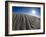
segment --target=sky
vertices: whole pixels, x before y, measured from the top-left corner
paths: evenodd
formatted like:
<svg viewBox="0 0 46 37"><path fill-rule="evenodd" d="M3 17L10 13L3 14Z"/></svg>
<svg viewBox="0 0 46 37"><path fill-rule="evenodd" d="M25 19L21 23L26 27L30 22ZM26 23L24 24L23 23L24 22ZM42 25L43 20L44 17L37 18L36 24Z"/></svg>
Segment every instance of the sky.
<svg viewBox="0 0 46 37"><path fill-rule="evenodd" d="M12 12L14 13L21 14L19 13L23 14L26 14L31 15L40 16L40 7L25 7L13 6L12 8Z"/></svg>

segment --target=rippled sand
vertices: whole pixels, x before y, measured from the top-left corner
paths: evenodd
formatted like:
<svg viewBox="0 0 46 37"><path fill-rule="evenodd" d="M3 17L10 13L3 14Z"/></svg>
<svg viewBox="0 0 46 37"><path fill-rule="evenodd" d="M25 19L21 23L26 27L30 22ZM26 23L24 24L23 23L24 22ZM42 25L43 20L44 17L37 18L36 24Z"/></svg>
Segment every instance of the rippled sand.
<svg viewBox="0 0 46 37"><path fill-rule="evenodd" d="M21 14L13 14L12 17L12 29L15 30L27 30L36 29L40 29L40 18L38 18L34 16Z"/></svg>

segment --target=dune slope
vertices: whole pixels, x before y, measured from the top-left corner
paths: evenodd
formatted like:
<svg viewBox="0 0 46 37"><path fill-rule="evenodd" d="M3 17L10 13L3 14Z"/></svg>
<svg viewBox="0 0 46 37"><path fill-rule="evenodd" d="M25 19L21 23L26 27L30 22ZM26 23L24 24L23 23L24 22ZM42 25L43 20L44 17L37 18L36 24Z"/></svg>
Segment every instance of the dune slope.
<svg viewBox="0 0 46 37"><path fill-rule="evenodd" d="M36 29L40 29L40 18L38 18L34 16L21 14L14 14L16 13L12 14L12 29L15 30L27 30Z"/></svg>

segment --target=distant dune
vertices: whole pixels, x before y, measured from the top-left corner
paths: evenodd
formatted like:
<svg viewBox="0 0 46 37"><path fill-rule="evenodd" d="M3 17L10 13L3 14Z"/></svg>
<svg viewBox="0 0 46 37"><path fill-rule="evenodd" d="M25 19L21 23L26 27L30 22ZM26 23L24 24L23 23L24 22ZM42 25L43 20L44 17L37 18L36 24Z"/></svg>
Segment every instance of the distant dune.
<svg viewBox="0 0 46 37"><path fill-rule="evenodd" d="M38 18L34 16L21 14L17 14L13 13L12 18L12 29L15 30L31 30L36 29L40 29L40 18Z"/></svg>

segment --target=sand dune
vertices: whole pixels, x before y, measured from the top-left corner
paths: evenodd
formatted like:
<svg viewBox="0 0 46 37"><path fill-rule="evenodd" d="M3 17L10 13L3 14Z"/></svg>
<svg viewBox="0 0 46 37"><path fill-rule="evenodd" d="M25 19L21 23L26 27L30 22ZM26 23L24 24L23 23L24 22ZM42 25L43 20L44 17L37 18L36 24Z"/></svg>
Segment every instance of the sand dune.
<svg viewBox="0 0 46 37"><path fill-rule="evenodd" d="M40 18L38 18L34 16L21 14L17 14L13 13L12 18L12 29L15 30L27 30L36 29L40 29Z"/></svg>

